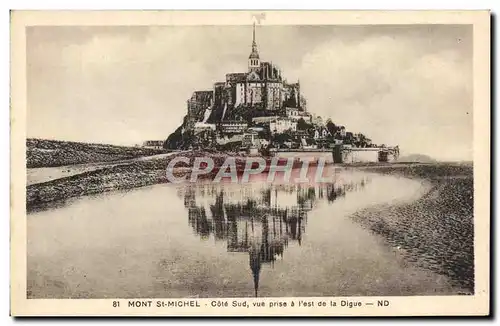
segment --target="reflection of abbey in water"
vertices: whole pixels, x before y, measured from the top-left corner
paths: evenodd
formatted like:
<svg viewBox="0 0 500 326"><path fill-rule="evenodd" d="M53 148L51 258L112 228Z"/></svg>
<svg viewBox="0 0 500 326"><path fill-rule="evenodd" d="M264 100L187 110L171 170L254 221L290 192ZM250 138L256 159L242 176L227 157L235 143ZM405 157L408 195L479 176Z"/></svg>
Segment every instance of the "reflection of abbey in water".
<svg viewBox="0 0 500 326"><path fill-rule="evenodd" d="M312 210L318 200L323 200L329 203L334 202L337 198L345 196L346 192L355 190L365 185L366 180L362 180L358 185L353 183L340 186L332 184L324 184L320 186L308 187L297 185L280 185L252 184L233 186L229 185L197 184L190 187L180 189L179 195L184 198L184 204L188 211L189 224L202 239L208 239L211 235L217 241L227 241L227 252L235 252L248 253L250 269L253 277L255 297L258 293L260 271L263 264L269 264L273 266L278 257L283 258L283 254L290 241L294 241L301 245L307 222L307 213Z"/></svg>

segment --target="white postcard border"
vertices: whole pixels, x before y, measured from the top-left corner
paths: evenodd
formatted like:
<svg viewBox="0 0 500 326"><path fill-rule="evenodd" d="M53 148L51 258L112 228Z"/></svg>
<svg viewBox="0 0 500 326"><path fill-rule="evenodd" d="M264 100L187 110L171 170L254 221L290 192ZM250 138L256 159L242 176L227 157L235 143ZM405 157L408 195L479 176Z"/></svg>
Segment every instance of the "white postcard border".
<svg viewBox="0 0 500 326"><path fill-rule="evenodd" d="M489 313L490 203L490 17L489 11L266 11L262 25L293 25L306 24L310 25L407 24L472 24L474 39L473 59L474 95L474 178L475 281L476 294L472 296L379 297L319 298L280 298L194 299L201 307L171 307L167 308L147 307L128 307L128 299L76 299L72 300L40 299L26 299L26 211L25 207L26 177L25 163L26 117L26 40L25 27L32 25L83 25L87 26L110 25L232 25L251 24L253 15L262 13L258 11L13 11L11 15L11 316L39 316L43 315L72 316L98 315L103 316L240 316L254 315L265 316L377 316L430 315L485 315ZM317 306L331 301L340 302L344 300L374 303L373 307L365 305L360 308ZM233 300L252 302L267 302L267 308L245 308L231 307ZM295 307L269 308L270 302L295 302ZM212 307L212 301L228 301L229 308ZM296 306L301 301L314 301L316 307L310 308ZM185 301L189 299L150 299L154 305L159 301ZM389 306L377 307L378 300L390 302ZM113 301L119 301L119 307L113 307Z"/></svg>

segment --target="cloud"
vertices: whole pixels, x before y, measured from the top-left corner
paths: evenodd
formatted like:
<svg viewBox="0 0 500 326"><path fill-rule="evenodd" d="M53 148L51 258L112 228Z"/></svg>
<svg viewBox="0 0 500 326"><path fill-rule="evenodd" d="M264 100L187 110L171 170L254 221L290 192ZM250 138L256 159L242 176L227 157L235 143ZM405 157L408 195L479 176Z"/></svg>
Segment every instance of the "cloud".
<svg viewBox="0 0 500 326"><path fill-rule="evenodd" d="M119 143L130 143L164 138L179 125L186 111L186 102L194 90L211 88L213 83L224 79L227 72L245 71L251 40L251 26L206 26L166 27L125 27L103 28L55 27L32 28L28 33L27 51L28 61L28 136ZM472 99L471 34L460 27L406 27L273 26L256 28L261 59L279 64L285 77L292 81L300 78L303 93L307 98L310 111L332 119L352 131L365 133L378 143L399 144L404 151L421 153L444 159L470 157L472 142Z"/></svg>
<svg viewBox="0 0 500 326"><path fill-rule="evenodd" d="M336 122L355 132L363 132L379 143L399 144L405 152L425 153L442 159L470 158L472 144L471 133L472 117L471 113L472 71L470 64L463 63L455 51L444 49L433 52L427 52L420 48L420 44L409 39L383 36L371 36L355 44L347 43L337 40L320 45L304 57L300 74L304 90L309 100L308 103L311 110L323 116L330 116Z"/></svg>

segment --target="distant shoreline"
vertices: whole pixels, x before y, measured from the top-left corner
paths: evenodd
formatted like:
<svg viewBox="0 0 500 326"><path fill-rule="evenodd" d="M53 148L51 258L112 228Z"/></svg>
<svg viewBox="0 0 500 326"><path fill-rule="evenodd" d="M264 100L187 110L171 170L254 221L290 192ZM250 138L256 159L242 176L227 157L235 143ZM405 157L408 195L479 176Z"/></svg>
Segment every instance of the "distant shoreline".
<svg viewBox="0 0 500 326"><path fill-rule="evenodd" d="M27 168L55 167L60 166L67 166L81 164L113 162L158 154L167 153L167 150L130 146L123 146L104 144L41 139L30 138L26 140L26 164Z"/></svg>
<svg viewBox="0 0 500 326"><path fill-rule="evenodd" d="M171 159L178 155L175 154L168 157L155 158L147 160L134 160L133 162L122 164L114 164L110 162L109 166L102 166L97 169L55 179L50 181L28 185L26 188L26 207L28 212L49 207L54 203L61 202L72 198L108 192L116 190L124 190L164 183L168 183L166 172L167 166ZM182 155L190 158L191 162L196 157L209 157L213 159L216 165L220 166L228 155L221 153L197 152L182 152ZM186 168L179 167L176 171L182 171ZM235 156L238 162L241 157Z"/></svg>
<svg viewBox="0 0 500 326"><path fill-rule="evenodd" d="M122 161L101 163L87 170L75 171L77 166L67 166L66 175L57 176L46 182L27 184L26 205L28 211L34 210L48 206L55 202L63 202L68 199L118 190L125 190L168 182L166 175L166 168L171 159L178 155L175 154L167 157L133 160L127 163ZM425 165L417 163L352 163L337 165L341 168L352 168L382 173L391 167ZM195 157L210 157L216 162L215 167L220 166L228 156L235 156L239 170L243 169L243 157L231 153L195 151L196 152L183 152L183 155L189 157L192 162ZM186 171L186 168L175 168L177 172ZM211 173L207 177L213 177L215 173Z"/></svg>
<svg viewBox="0 0 500 326"><path fill-rule="evenodd" d="M164 153L168 151L109 145L33 139L27 139L28 168L41 166L45 171L28 171L28 181L26 199L27 210L31 211L48 206L55 202L63 202L68 199L118 190L124 190L168 182L166 175L166 168L171 159L178 155L174 153L167 157L160 157L159 153ZM347 163L337 165L340 167L357 169L383 173L393 170L399 166L412 166L425 165L425 163ZM210 157L216 162L215 167L220 166L226 157L235 156L241 170L244 157L235 153L211 151L184 151L182 155L189 157L192 162L195 157ZM182 171L186 170L182 168L175 170ZM411 173L408 177L414 177Z"/></svg>

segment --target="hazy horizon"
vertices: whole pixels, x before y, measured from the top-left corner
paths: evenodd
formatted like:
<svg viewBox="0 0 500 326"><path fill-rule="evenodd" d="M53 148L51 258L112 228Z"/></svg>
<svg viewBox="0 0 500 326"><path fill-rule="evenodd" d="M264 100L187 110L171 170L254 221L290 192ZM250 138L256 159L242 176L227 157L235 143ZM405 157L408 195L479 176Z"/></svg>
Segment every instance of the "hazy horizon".
<svg viewBox="0 0 500 326"><path fill-rule="evenodd" d="M441 161L472 161L472 27L468 25L417 25L389 26L257 26L257 39L261 60L275 62L289 81L301 80L302 94L307 98L309 111L355 132L362 132L378 144L400 145L402 155L423 154ZM211 89L214 82L224 80L226 72L246 72L251 45L251 25L244 26L106 27L27 27L27 71L28 93L27 137L124 145L133 145L149 139L164 139L180 125L186 112L186 102L194 90Z"/></svg>

